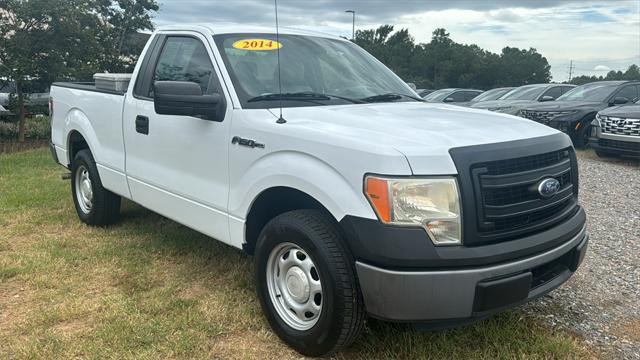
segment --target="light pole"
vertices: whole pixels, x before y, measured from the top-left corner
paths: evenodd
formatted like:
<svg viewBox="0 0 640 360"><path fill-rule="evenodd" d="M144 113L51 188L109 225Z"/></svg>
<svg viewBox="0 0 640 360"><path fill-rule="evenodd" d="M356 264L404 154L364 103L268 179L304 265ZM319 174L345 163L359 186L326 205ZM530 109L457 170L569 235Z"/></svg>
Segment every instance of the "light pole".
<svg viewBox="0 0 640 360"><path fill-rule="evenodd" d="M356 12L353 10L348 10L344 11L347 13L352 13L352 40L355 41L355 16Z"/></svg>

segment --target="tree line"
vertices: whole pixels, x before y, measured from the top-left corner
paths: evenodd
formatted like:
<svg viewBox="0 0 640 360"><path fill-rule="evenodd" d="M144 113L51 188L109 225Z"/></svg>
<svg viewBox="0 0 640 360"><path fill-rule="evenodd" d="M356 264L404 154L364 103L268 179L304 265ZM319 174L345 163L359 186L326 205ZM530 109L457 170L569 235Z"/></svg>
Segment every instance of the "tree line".
<svg viewBox="0 0 640 360"><path fill-rule="evenodd" d="M535 48L521 49L513 47L504 47L499 55L485 50L476 45L461 44L453 41L445 29L439 28L433 31L431 41L427 43L416 43L406 28L395 32L393 25L383 25L376 29L360 30L356 32L354 41L384 63L406 81L415 83L419 88L430 88L461 87L487 89L504 86L518 86L526 84L549 82L551 78L549 62Z"/></svg>
<svg viewBox="0 0 640 360"><path fill-rule="evenodd" d="M640 67L634 64L630 66L625 72L612 70L607 73L606 76L593 76L583 75L571 78L570 84L580 85L591 82L599 81L612 80L640 80Z"/></svg>

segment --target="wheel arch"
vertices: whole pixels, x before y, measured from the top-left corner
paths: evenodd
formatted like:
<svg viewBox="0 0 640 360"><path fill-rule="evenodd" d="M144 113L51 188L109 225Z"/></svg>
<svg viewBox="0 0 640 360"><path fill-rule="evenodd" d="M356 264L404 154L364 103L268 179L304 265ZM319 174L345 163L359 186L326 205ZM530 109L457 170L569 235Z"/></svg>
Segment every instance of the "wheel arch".
<svg viewBox="0 0 640 360"><path fill-rule="evenodd" d="M250 207L245 222L245 241L243 245L243 250L249 254L253 254L258 237L265 225L272 219L279 215L289 211L305 209L313 209L321 211L333 219L335 219L328 209L312 196L300 190L291 187L283 186L274 186L264 190L255 198Z"/></svg>
<svg viewBox="0 0 640 360"><path fill-rule="evenodd" d="M74 108L67 113L65 117L66 141L68 162L66 163L70 165L78 151L85 149L89 149L96 160L99 155L95 153L96 148L95 144L98 143L97 137L92 127L90 120L82 110Z"/></svg>
<svg viewBox="0 0 640 360"><path fill-rule="evenodd" d="M91 148L85 138L79 131L74 129L69 132L67 139L67 144L68 154L69 160L68 159L69 166L76 155L80 150L87 149L91 152Z"/></svg>

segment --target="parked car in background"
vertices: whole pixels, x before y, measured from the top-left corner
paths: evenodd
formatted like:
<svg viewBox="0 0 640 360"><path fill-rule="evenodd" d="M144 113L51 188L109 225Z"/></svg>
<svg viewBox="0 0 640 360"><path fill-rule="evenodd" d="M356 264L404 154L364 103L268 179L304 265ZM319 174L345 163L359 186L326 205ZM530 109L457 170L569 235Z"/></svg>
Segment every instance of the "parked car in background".
<svg viewBox="0 0 640 360"><path fill-rule="evenodd" d="M8 105L10 96L11 93L15 93L15 83L0 79L0 105L5 107Z"/></svg>
<svg viewBox="0 0 640 360"><path fill-rule="evenodd" d="M501 88L497 88L486 91L474 98L470 101L469 106L479 102L486 101L490 101L497 100L510 91L514 89L514 87L503 87Z"/></svg>
<svg viewBox="0 0 640 360"><path fill-rule="evenodd" d="M585 147L589 140L591 123L599 111L612 106L632 103L638 98L640 81L600 81L586 84L575 88L563 95L552 103L537 104L524 107L518 115L555 128L568 134L571 138L575 147Z"/></svg>
<svg viewBox="0 0 640 360"><path fill-rule="evenodd" d="M481 90L472 89L450 88L446 88L435 91L423 98L428 102L437 102L452 103L456 105L466 105L473 99L484 92Z"/></svg>
<svg viewBox="0 0 640 360"><path fill-rule="evenodd" d="M45 109L48 105L49 97L49 92L42 92L40 93L25 93L26 97L25 106L29 108L28 111L35 112L33 111L39 108ZM16 91L15 83L11 82L5 82L0 88L0 105L6 108L9 104L10 95Z"/></svg>
<svg viewBox="0 0 640 360"><path fill-rule="evenodd" d="M426 96L434 92L436 90L432 89L417 89L416 91L420 97L424 98Z"/></svg>
<svg viewBox="0 0 640 360"><path fill-rule="evenodd" d="M568 91L575 87L575 85L561 84L532 84L526 85L513 89L505 94L499 99L491 101L485 101L477 102L471 105L474 108L484 109L514 115L516 115L522 107L540 102L553 101Z"/></svg>
<svg viewBox="0 0 640 360"><path fill-rule="evenodd" d="M628 105L617 106L605 109L599 112L591 123L591 135L589 143L599 157L605 157L621 155L637 157L640 157L640 100L634 104Z"/></svg>

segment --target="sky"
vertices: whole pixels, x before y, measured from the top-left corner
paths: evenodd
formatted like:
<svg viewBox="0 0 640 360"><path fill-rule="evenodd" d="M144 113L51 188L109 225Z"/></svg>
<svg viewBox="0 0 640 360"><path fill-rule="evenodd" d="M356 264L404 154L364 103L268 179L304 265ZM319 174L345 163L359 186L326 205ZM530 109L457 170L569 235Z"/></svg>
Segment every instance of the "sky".
<svg viewBox="0 0 640 360"><path fill-rule="evenodd" d="M278 0L279 24L283 26L318 31L351 38L352 15L344 10L354 10L356 14L355 24L356 30L375 28L383 24L395 25L395 29L407 28L417 42L429 42L434 28L445 27L455 42L478 45L487 50L498 53L504 47L535 48L550 62L553 80L560 82L568 79L570 64L573 60L573 75L605 75L610 70L624 70L633 63L640 65L640 0L603 0L599 1L581 0ZM190 22L228 22L275 25L274 2L269 0L158 0L161 7L154 20L156 25Z"/></svg>

